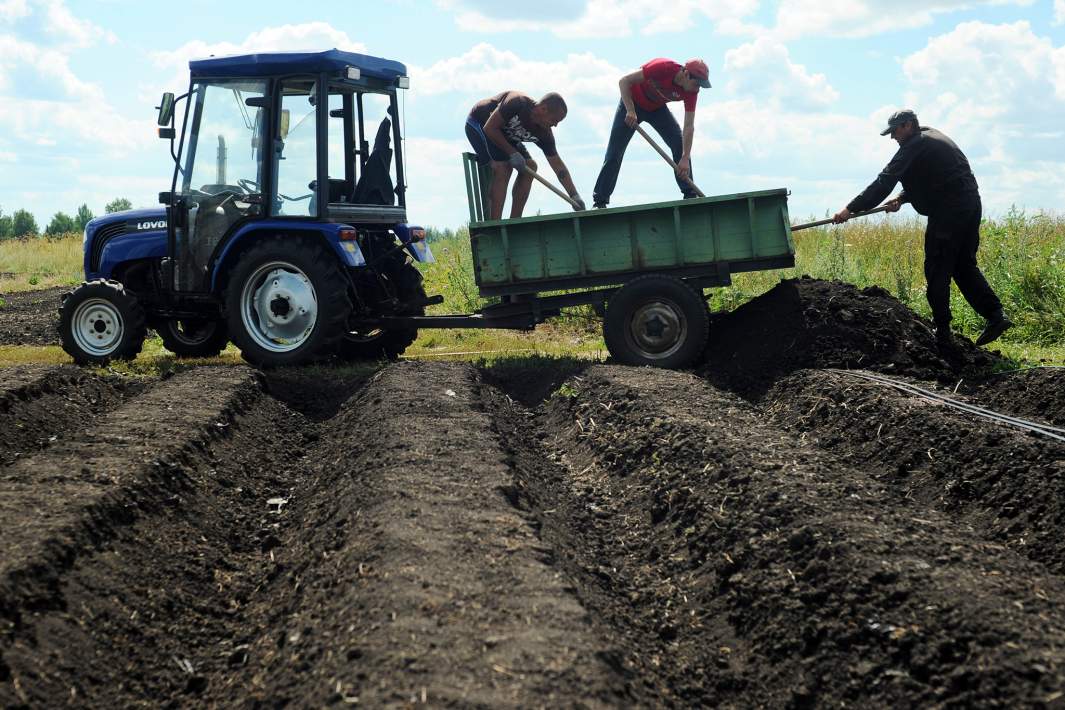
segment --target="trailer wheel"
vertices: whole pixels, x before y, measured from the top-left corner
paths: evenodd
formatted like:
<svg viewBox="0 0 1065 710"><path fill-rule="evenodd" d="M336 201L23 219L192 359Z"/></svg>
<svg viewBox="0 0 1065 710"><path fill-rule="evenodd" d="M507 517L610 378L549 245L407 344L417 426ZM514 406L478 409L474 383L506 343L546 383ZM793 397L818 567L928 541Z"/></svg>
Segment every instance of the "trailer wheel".
<svg viewBox="0 0 1065 710"><path fill-rule="evenodd" d="M396 360L417 337L417 328L392 330L380 329L369 331L349 331L339 341L337 347L337 357L350 361L387 359ZM408 263L391 275L396 289L397 295L401 303L416 304L405 309L405 315L424 315L425 309L423 304L426 298L422 274L413 264Z"/></svg>
<svg viewBox="0 0 1065 710"><path fill-rule="evenodd" d="M127 292L120 282L100 279L84 283L64 296L60 310L59 333L63 349L79 364L105 364L115 360L133 360L141 350L146 335L145 312L135 296Z"/></svg>
<svg viewBox="0 0 1065 710"><path fill-rule="evenodd" d="M639 277L627 283L610 298L604 320L604 337L609 351L614 359L623 364L667 368L679 368L691 364L702 352L708 339L709 327L708 310L700 292L681 280L670 276L652 274Z"/></svg>
<svg viewBox="0 0 1065 710"><path fill-rule="evenodd" d="M346 321L352 308L347 282L334 255L312 242L279 236L275 236L251 247L243 253L230 275L225 296L228 329L231 339L240 349L244 359L255 366L264 367L299 365L325 354L343 334Z"/></svg>
<svg viewBox="0 0 1065 710"><path fill-rule="evenodd" d="M165 348L179 357L214 357L221 353L228 343L229 337L224 321L208 319L169 319L156 324L155 328L163 342Z"/></svg>

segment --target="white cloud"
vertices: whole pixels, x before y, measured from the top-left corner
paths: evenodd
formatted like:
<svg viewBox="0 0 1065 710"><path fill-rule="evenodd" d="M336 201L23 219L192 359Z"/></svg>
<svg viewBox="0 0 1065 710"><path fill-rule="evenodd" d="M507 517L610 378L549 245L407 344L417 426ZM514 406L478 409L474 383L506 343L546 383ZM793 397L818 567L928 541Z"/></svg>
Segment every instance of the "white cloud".
<svg viewBox="0 0 1065 710"><path fill-rule="evenodd" d="M539 13L534 10L523 13L512 5L481 2L474 0L438 0L439 6L456 12L456 22L460 29L473 32L548 31L563 38L621 37L637 33L645 35L686 31L700 18L724 24L737 22L757 9L759 0L673 0L665 12L660 0L589 0L583 4L569 3L557 6L549 4L547 12Z"/></svg>
<svg viewBox="0 0 1065 710"><path fill-rule="evenodd" d="M27 16L31 13L26 0L3 0L0 4L0 22L12 22Z"/></svg>
<svg viewBox="0 0 1065 710"><path fill-rule="evenodd" d="M1036 0L781 0L776 12L775 25L772 29L741 25L733 29L736 33L769 34L780 39L793 39L801 36L822 35L841 37L866 37L888 32L925 26L933 22L936 16L983 6L1006 5L1030 6ZM1065 0L1054 0L1059 3Z"/></svg>
<svg viewBox="0 0 1065 710"><path fill-rule="evenodd" d="M318 51L325 47L360 53L367 53L366 45L351 39L346 32L337 29L328 23L318 22L271 27L252 33L239 43L228 42L208 43L201 40L190 41L173 50L153 52L150 57L158 67L173 71L171 78L163 83L171 88L188 84L188 64L190 60L217 56L236 55L261 52L302 51ZM151 91L151 96L157 96L159 92Z"/></svg>
<svg viewBox="0 0 1065 710"><path fill-rule="evenodd" d="M1065 23L1065 0L1054 0L1054 24L1059 25Z"/></svg>
<svg viewBox="0 0 1065 710"><path fill-rule="evenodd" d="M905 58L902 65L912 87L905 99L918 113L922 123L943 129L967 152L986 202L999 212L1012 204L1054 206L1065 204L1065 178L1060 171L1065 154L1061 116L1065 111L1065 47L1055 46L1049 38L1036 36L1028 22L994 25L978 22L960 23L953 31L931 39L925 47Z"/></svg>
<svg viewBox="0 0 1065 710"><path fill-rule="evenodd" d="M77 18L70 11L62 0L46 0L43 4L45 8L45 28L48 34L59 39L61 44L76 48L85 48L91 46L101 39L113 44L118 40L113 33L100 27L89 21Z"/></svg>
<svg viewBox="0 0 1065 710"><path fill-rule="evenodd" d="M770 37L762 37L752 42L726 52L723 74L728 78L727 88L731 94L758 97L770 102L776 106L788 106L795 109L820 109L835 102L840 94L832 87L824 74L810 74L804 66L792 62L787 47Z"/></svg>
<svg viewBox="0 0 1065 710"><path fill-rule="evenodd" d="M571 97L586 97L615 98L618 94L617 83L624 71L590 53L568 55L563 61L545 62L523 59L513 52L496 48L490 44L480 43L462 55L439 61L427 68L411 67L411 83L418 94L431 95L453 92L482 98L506 89L517 89L535 97L548 91L557 91L572 104Z"/></svg>

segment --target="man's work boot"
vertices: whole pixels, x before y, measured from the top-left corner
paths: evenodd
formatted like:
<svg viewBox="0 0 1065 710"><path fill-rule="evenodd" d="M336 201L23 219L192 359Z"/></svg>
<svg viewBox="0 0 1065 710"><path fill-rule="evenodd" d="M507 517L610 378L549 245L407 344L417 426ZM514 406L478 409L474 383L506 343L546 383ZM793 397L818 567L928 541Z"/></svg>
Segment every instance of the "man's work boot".
<svg viewBox="0 0 1065 710"><path fill-rule="evenodd" d="M976 346L981 346L989 344L997 339L1008 329L1014 324L1007 318L1002 310L1000 310L990 317L985 328L975 342Z"/></svg>
<svg viewBox="0 0 1065 710"><path fill-rule="evenodd" d="M944 326L934 328L936 343L941 349L946 348L950 349L955 347L956 343L949 326Z"/></svg>

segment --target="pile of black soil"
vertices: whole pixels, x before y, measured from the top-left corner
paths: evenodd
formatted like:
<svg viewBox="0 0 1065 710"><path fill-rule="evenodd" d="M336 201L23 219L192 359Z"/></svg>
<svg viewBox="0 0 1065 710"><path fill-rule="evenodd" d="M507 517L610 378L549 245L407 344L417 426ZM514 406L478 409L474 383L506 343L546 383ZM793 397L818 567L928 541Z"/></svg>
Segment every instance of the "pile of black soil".
<svg viewBox="0 0 1065 710"><path fill-rule="evenodd" d="M980 382L972 384L967 390L977 402L989 408L1022 416L1038 418L1060 427L1065 427L1065 367L1039 367L1029 369L999 372Z"/></svg>
<svg viewBox="0 0 1065 710"><path fill-rule="evenodd" d="M783 281L770 291L731 312L717 315L712 319L710 341L697 373L719 386L758 396L779 376L805 368L858 368L893 374L903 374L926 380L947 380L989 370L998 358L957 337L953 347L941 348L936 341L930 324L880 287L860 289L851 284L805 278Z"/></svg>

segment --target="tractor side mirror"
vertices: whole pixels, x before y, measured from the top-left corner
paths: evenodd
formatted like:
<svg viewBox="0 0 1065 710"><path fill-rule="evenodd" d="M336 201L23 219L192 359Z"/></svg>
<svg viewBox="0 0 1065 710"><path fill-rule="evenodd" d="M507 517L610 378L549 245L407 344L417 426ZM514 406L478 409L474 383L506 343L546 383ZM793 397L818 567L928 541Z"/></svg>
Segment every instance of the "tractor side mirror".
<svg viewBox="0 0 1065 710"><path fill-rule="evenodd" d="M157 126L169 126L173 115L175 96L172 92L167 92L162 95L160 106L158 108Z"/></svg>

